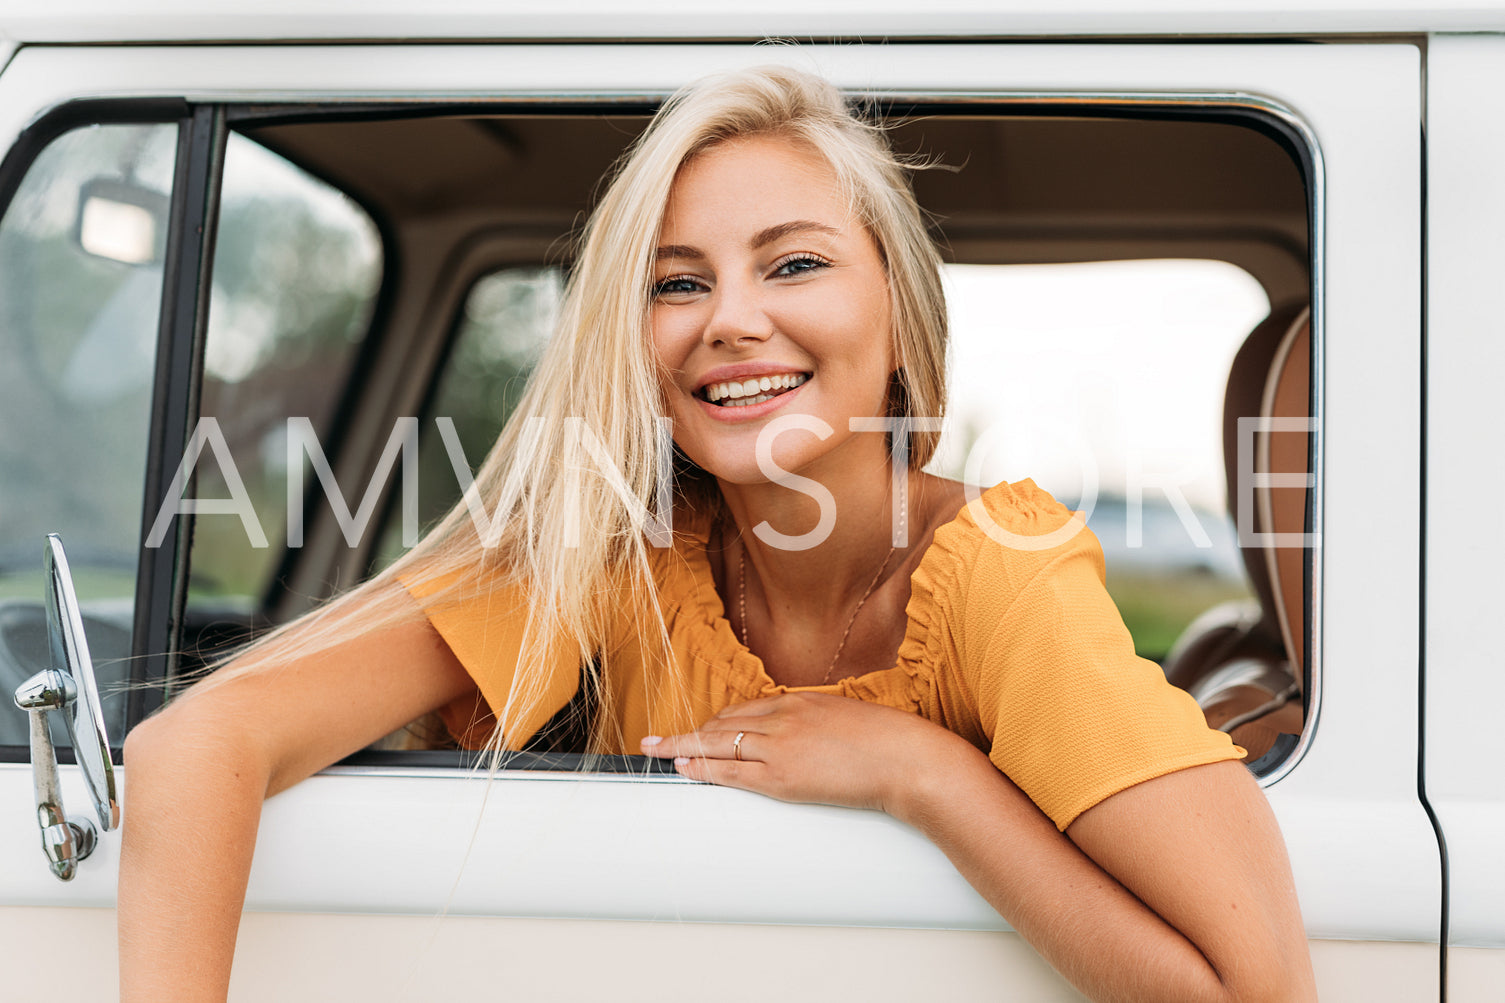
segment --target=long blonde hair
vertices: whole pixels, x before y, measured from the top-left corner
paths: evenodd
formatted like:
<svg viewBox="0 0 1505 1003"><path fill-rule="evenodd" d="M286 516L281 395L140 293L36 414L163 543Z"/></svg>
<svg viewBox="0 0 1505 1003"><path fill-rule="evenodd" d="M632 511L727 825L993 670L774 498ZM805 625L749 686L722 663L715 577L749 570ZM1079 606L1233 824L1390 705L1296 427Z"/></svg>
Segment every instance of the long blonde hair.
<svg viewBox="0 0 1505 1003"><path fill-rule="evenodd" d="M396 583L424 596L425 608L474 598L484 590L512 586L526 589L528 614L518 669L507 706L493 708L498 724L493 740L499 748L515 748L529 737L519 722L535 719L545 680L530 670L548 646L566 638L579 648L583 685L596 705L591 727L593 752L619 748L622 736L613 733L606 635L612 608L626 596L648 599L642 609L658 610L649 560L650 529L671 517L660 501L670 495L691 508L715 504L713 484L677 469L659 418L667 412L649 330L649 294L662 216L677 172L701 151L734 137L777 135L807 146L828 161L855 214L873 235L888 275L896 368L889 390L890 416L941 417L945 394L946 320L938 254L908 183L908 168L892 153L880 128L857 119L833 84L807 73L773 65L704 78L672 95L621 161L583 232L556 329L512 417L462 499L414 549L372 580L274 632L235 658L238 666L301 658L353 636L411 619L415 608ZM939 432L910 433L909 462L918 468L931 459ZM484 534L471 510L483 500L492 532Z"/></svg>

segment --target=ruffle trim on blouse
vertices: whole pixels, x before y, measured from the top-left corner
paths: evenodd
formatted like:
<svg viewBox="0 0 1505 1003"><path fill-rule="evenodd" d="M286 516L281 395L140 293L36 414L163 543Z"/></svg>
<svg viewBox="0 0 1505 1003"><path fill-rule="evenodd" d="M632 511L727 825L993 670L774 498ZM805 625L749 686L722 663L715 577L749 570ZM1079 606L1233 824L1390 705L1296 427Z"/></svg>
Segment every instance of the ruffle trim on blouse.
<svg viewBox="0 0 1505 1003"><path fill-rule="evenodd" d="M919 713L935 721L941 719L936 675L957 664L949 625L951 604L966 593L967 581L983 547L996 545L979 526L966 505L953 519L937 529L930 544L911 577L911 594L906 610L908 623L893 666L825 685L793 687L777 683L769 675L761 659L741 643L727 617L722 598L716 590L707 551L713 520L708 513L677 513L674 546L651 551L651 560L672 649L683 652L720 678L736 702L789 692L830 692ZM1017 536L1041 536L1062 527L1072 513L1028 479L1014 484L1002 483L982 492L979 500L996 525Z"/></svg>

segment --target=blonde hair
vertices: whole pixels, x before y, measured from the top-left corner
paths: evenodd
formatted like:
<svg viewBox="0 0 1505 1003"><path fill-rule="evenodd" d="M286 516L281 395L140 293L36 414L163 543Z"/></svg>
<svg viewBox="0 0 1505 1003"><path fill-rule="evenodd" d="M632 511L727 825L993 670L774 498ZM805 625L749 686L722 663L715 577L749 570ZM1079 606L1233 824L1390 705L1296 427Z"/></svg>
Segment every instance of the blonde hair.
<svg viewBox="0 0 1505 1003"><path fill-rule="evenodd" d="M674 467L671 444L660 435L659 416L667 413L649 330L650 290L662 216L677 172L700 152L732 138L775 135L803 144L829 162L852 209L874 238L887 273L897 369L889 385L889 416L941 417L945 396L946 321L938 254L908 183L908 169L891 151L881 130L854 117L834 85L808 73L772 65L705 78L672 95L623 158L583 231L556 328L512 418L480 468L472 489L411 552L367 583L269 635L235 659L238 666L303 657L360 633L394 625L415 615L399 579L430 608L511 584L526 588L528 613L520 662L507 706L495 708L497 748L515 748L528 738L520 721L534 720L546 679L527 668L562 637L578 647L584 688L594 705L591 750L620 748L610 707L609 655L603 651L611 610L626 596L647 597L643 609L658 610L649 559L651 519L670 517L654 507L668 477L682 505L714 505L714 485ZM922 467L934 453L937 431L910 433L910 464ZM480 498L499 532L485 540L470 512ZM585 374L611 373L610 394Z"/></svg>

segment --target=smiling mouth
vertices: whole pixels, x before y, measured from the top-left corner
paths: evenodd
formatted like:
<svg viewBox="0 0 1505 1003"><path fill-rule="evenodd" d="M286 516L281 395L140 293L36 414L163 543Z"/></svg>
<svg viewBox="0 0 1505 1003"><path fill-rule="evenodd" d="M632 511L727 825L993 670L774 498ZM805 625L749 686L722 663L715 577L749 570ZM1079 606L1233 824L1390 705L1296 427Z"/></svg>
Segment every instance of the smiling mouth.
<svg viewBox="0 0 1505 1003"><path fill-rule="evenodd" d="M722 407L741 407L765 402L799 387L811 377L809 373L789 373L709 384L697 391L695 396L711 404Z"/></svg>

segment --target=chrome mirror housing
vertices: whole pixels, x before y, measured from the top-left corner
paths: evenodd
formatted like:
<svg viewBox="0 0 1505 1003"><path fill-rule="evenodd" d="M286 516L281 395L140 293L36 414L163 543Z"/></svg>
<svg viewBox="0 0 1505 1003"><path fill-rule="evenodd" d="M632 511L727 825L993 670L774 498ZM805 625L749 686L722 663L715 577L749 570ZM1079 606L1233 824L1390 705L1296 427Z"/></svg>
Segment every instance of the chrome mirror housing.
<svg viewBox="0 0 1505 1003"><path fill-rule="evenodd" d="M56 754L48 728L48 711L62 711L77 762L82 771L102 831L115 829L121 820L113 764L95 677L72 579L60 537L51 533L46 539L44 559L49 647L52 666L24 681L14 693L14 702L29 715L31 757L43 848L54 874L61 880L72 880L79 862L94 850L98 831L88 818L67 818L59 787Z"/></svg>

